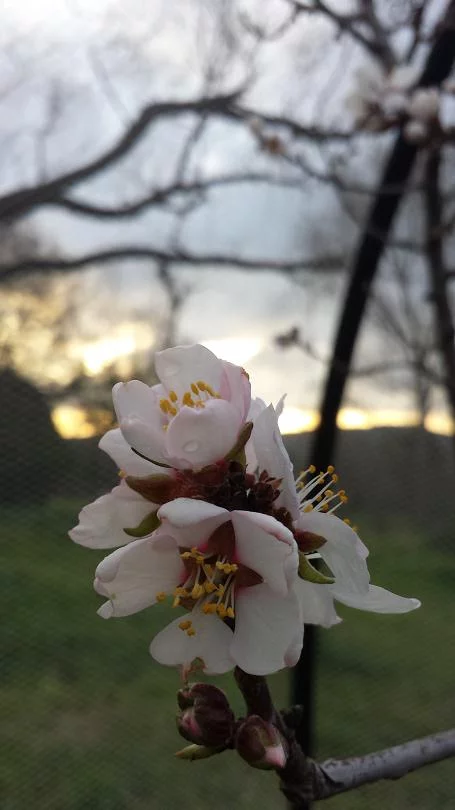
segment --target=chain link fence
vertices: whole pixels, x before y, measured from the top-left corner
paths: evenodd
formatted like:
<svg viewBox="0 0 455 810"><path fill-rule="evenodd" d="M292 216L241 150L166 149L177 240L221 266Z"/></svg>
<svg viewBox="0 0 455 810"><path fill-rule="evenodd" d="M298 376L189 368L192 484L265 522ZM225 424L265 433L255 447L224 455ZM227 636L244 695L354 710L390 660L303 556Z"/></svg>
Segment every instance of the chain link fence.
<svg viewBox="0 0 455 810"><path fill-rule="evenodd" d="M206 762L190 764L177 761L172 754L184 744L177 734L174 719L178 674L152 662L147 649L154 632L166 622L166 609L161 606L129 618L105 622L95 615L99 600L91 589L94 569L103 554L77 547L66 537L81 507L116 484L117 471L93 439L62 441L53 430L44 400L33 388L7 371L0 376L1 520L3 623L1 663L2 742L0 784L1 810L135 810L226 807L271 809L285 806L273 774L253 771L230 752ZM372 552L370 567L373 581L405 595L422 598L422 610L403 616L378 616L347 609L339 610L346 622L336 628L318 633L317 746L319 758L360 754L454 725L455 705L453 678L455 658L451 624L455 578L455 525L453 457L450 440L415 428L345 432L340 436L337 470L350 499L344 513L359 525L360 534ZM400 781L374 785L330 801L333 808L381 810L386 802L394 809L441 810L454 808L455 778L453 763L447 762L424 769ZM297 469L308 464L310 436L286 439ZM279 706L288 704L291 674L282 672L270 679ZM229 677L216 680L227 689L240 713L242 706Z"/></svg>

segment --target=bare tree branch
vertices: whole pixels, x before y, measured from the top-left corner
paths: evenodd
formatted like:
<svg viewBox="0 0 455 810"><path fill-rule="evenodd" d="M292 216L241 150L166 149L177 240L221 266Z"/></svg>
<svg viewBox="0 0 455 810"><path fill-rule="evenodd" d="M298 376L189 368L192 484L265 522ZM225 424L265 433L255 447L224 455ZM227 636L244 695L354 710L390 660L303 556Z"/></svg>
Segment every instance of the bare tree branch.
<svg viewBox="0 0 455 810"><path fill-rule="evenodd" d="M204 193L214 188L239 184L266 184L279 187L299 189L303 192L301 179L297 178L275 177L270 174L248 173L222 175L204 180L188 182L175 181L166 187L156 190L134 202L115 207L98 205L78 199L63 196L50 201L46 204L62 208L77 214L103 219L118 218L128 218L156 205L160 206L170 202L171 198L180 194L190 195Z"/></svg>
<svg viewBox="0 0 455 810"><path fill-rule="evenodd" d="M95 252L76 257L48 258L33 257L10 264L0 265L0 283L15 277L32 272L66 272L89 266L100 265L123 259L150 260L159 262L166 261L182 265L189 265L193 267L222 266L233 268L294 273L303 270L339 271L344 262L344 257L339 255L315 257L304 257L294 260L243 257L236 255L231 256L223 254L196 254L185 251L166 252L165 250L134 245L126 246Z"/></svg>

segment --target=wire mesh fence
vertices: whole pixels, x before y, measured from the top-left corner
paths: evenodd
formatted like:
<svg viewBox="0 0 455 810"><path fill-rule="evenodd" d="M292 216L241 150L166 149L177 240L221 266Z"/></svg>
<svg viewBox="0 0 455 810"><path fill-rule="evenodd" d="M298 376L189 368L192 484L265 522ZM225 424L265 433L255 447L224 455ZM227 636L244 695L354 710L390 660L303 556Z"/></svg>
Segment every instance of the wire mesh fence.
<svg viewBox="0 0 455 810"><path fill-rule="evenodd" d="M9 377L0 390L1 489L2 619L1 687L3 752L0 768L1 810L141 810L159 808L261 807L266 810L284 805L273 774L253 771L231 753L192 766L172 758L181 743L173 723L178 674L154 663L148 653L148 643L167 618L161 606L132 617L105 622L95 615L99 600L90 587L100 553L73 546L66 531L77 522L78 509L116 484L117 474L113 464L97 447L96 439L62 441L53 431L43 399L30 387ZM415 429L379 429L341 434L337 469L350 498L346 511L372 552L370 568L373 581L424 602L421 610L406 616L378 616L341 608L344 624L318 634L317 713L317 756L345 756L373 750L453 725L455 706L453 683L455 655L451 626L455 577L454 480L450 440ZM398 782L378 784L330 801L335 808L382 808L387 801L392 808L452 808L455 783L453 763L448 762L425 769ZM309 435L286 440L297 469L308 462ZM291 675L284 671L271 679L278 706L288 704ZM216 681L226 688L240 713L241 704L228 676Z"/></svg>

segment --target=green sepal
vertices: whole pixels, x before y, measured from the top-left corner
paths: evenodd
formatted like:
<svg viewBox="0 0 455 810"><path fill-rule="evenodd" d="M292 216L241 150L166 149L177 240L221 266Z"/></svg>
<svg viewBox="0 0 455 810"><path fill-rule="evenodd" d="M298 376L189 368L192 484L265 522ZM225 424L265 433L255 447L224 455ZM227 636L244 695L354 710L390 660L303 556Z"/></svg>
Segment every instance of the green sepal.
<svg viewBox="0 0 455 810"><path fill-rule="evenodd" d="M299 562L298 573L301 579L317 584L333 584L335 580L334 577L328 577L312 566L306 555L300 552L299 555Z"/></svg>
<svg viewBox="0 0 455 810"><path fill-rule="evenodd" d="M250 437L253 429L253 422L247 422L243 425L236 442L234 445L225 457L225 461L236 461L245 466L246 464L246 457L244 448Z"/></svg>
<svg viewBox="0 0 455 810"><path fill-rule="evenodd" d="M211 747L195 744L191 744L175 753L176 758L192 761L208 758L217 754L225 750L225 746Z"/></svg>
<svg viewBox="0 0 455 810"><path fill-rule="evenodd" d="M154 530L158 528L160 524L160 520L157 515L157 510L149 514L141 521L137 527L127 528L123 529L126 534L132 537L141 538L151 534Z"/></svg>

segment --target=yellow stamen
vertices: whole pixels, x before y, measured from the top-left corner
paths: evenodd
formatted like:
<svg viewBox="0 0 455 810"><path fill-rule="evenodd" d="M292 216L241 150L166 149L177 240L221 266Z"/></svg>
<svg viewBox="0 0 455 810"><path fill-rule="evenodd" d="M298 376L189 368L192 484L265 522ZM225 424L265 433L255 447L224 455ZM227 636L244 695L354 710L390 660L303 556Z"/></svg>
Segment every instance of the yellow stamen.
<svg viewBox="0 0 455 810"><path fill-rule="evenodd" d="M192 624L193 623L189 620L183 620L178 625L181 630L185 631L191 628Z"/></svg>
<svg viewBox="0 0 455 810"><path fill-rule="evenodd" d="M170 402L166 399L161 399L160 402L160 409L165 413L169 413L171 407L172 407Z"/></svg>
<svg viewBox="0 0 455 810"><path fill-rule="evenodd" d="M197 384L193 383L191 383L191 386L190 386L193 393L197 396L199 395L199 390Z"/></svg>
<svg viewBox="0 0 455 810"><path fill-rule="evenodd" d="M304 507L303 512L306 513L310 512L313 510L313 506L312 504L308 504Z"/></svg>
<svg viewBox="0 0 455 810"><path fill-rule="evenodd" d="M192 636L196 635L196 632L194 628L192 627L190 627L186 632L187 635L191 637Z"/></svg>
<svg viewBox="0 0 455 810"><path fill-rule="evenodd" d="M195 403L196 404L192 398L191 393L186 391L182 398L182 404L187 406L190 407L195 407Z"/></svg>
<svg viewBox="0 0 455 810"><path fill-rule="evenodd" d="M156 594L156 598L155 596L157 602L163 602L166 598L167 594L164 592L160 592Z"/></svg>
<svg viewBox="0 0 455 810"><path fill-rule="evenodd" d="M178 397L176 392L173 390L169 392L169 399L172 403L176 403L178 401Z"/></svg>
<svg viewBox="0 0 455 810"><path fill-rule="evenodd" d="M234 619L235 618L235 614L233 609L232 607L228 607L226 613L227 617Z"/></svg>
<svg viewBox="0 0 455 810"><path fill-rule="evenodd" d="M188 551L184 552L182 552L181 551L180 556L182 559L188 559L192 557L194 557L193 556L192 552Z"/></svg>
<svg viewBox="0 0 455 810"><path fill-rule="evenodd" d="M327 468L327 473L332 474L333 474L335 469L333 465L329 465Z"/></svg>

